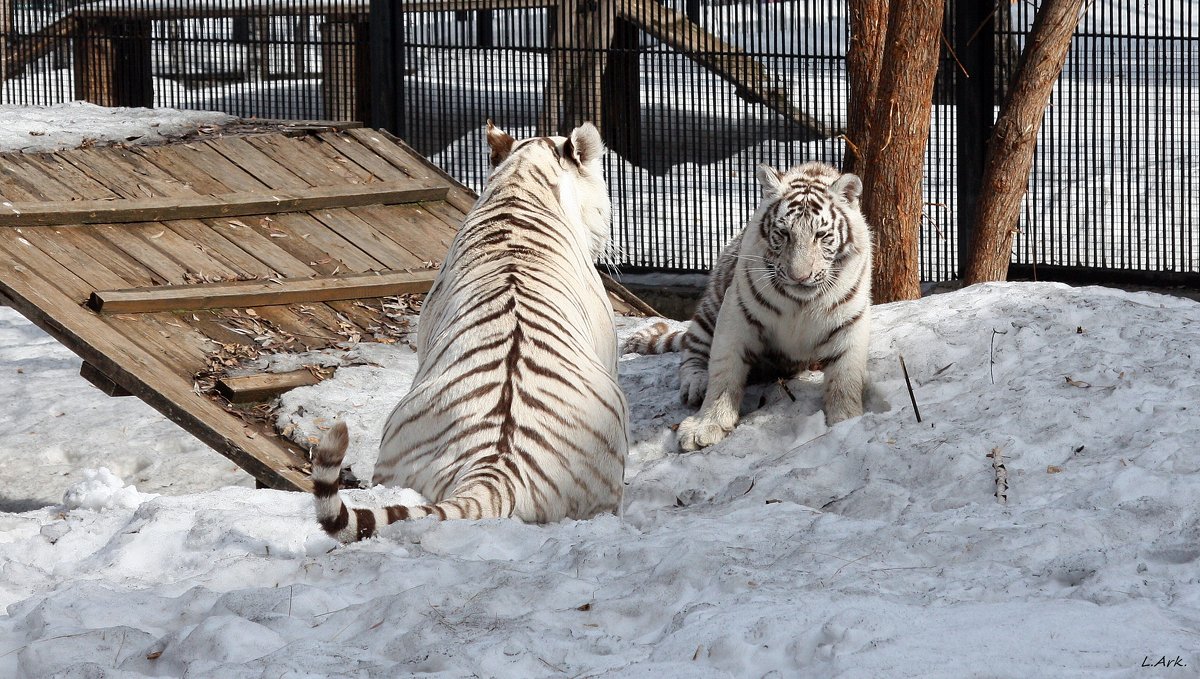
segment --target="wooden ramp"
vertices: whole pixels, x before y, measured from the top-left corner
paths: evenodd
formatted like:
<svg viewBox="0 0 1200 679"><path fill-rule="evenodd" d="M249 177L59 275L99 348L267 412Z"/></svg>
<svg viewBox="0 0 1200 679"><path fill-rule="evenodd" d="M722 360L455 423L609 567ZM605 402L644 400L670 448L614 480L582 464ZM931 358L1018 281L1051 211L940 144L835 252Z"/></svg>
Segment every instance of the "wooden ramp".
<svg viewBox="0 0 1200 679"><path fill-rule="evenodd" d="M426 292L455 232L476 196L399 141L373 129L313 129L202 138L161 146L115 146L39 154L0 154L0 298L83 358L82 375L111 395L134 394L235 462L266 487L309 490L307 451L274 433L266 419L241 403L265 399L290 387L318 382L319 373L224 377L225 369L262 353L318 349L349 341L395 341L401 295ZM636 314L649 308L616 284L606 280L617 311Z"/></svg>

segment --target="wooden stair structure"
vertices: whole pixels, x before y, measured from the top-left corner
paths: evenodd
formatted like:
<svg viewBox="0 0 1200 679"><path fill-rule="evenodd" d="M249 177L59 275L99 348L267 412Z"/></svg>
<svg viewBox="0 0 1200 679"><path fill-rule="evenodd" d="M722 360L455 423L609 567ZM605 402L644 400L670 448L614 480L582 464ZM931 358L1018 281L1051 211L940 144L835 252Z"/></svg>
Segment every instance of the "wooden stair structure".
<svg viewBox="0 0 1200 679"><path fill-rule="evenodd" d="M110 395L135 395L249 472L263 487L310 490L307 450L277 434L266 418L249 416L238 404L269 398L287 388L320 381L317 374L227 376L223 368L264 352L313 350L356 341L392 341L387 300L427 291L457 229L477 196L397 139L374 129L305 126L294 130L201 137L159 146L107 146L38 154L0 153L0 298L84 359L80 374ZM615 310L631 314L653 312L645 304L606 277Z"/></svg>

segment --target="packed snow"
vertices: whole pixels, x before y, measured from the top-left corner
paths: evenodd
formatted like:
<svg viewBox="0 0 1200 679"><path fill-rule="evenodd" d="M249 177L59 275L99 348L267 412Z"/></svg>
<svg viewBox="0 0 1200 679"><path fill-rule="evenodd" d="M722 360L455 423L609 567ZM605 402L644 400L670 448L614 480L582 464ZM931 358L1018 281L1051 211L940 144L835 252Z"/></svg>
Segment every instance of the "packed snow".
<svg viewBox="0 0 1200 679"><path fill-rule="evenodd" d="M507 520L403 523L363 543L339 547L319 530L307 495L253 489L249 478L135 399L107 399L77 376L78 360L10 309L0 308L0 451L0 677L393 677L419 674L446 677L1092 677L1195 676L1200 663L1200 432L1200 355L1195 354L1199 304L1179 297L1042 283L1003 282L876 307L870 365L874 383L869 413L829 428L820 413L820 375L750 389L743 421L725 442L699 453L679 454L671 428L690 412L676 401L678 355L622 357L619 372L633 413L623 513L541 526ZM403 342L392 345L361 344L323 357L339 367L332 379L284 397L277 424L305 441L342 416L351 425L353 470L367 479L381 423L412 379L416 357ZM1006 503L997 497L996 462L1007 468ZM905 358L920 423L898 362ZM365 504L383 493L365 489L349 495ZM643 321L619 318L622 335ZM386 497L415 499L393 488Z"/></svg>
<svg viewBox="0 0 1200 679"><path fill-rule="evenodd" d="M625 356L620 380L631 400L633 438L623 514L542 526L503 520L395 524L367 542L338 547L316 526L309 497L299 494L222 485L218 464L196 464L192 477L214 475L211 489L176 495L142 493L107 471L87 472L60 504L0 516L0 605L0 676L350 676L623 677L1136 676L1145 662L1181 658L1188 676L1200 662L1200 429L1200 354L1193 355L1200 305L1189 299L1105 289L1008 282L877 307L871 357L875 388L871 413L829 428L822 421L817 375L750 390L744 420L726 441L699 454L679 454L670 428L689 412L676 401L678 356ZM351 350L332 380L287 394L280 419L314 437L339 415L351 423L356 473L367 476L381 422L411 380L416 358L406 345L363 345ZM51 453L32 440L5 434L4 447L32 461ZM1008 469L1007 504L995 497L994 449ZM918 424L897 362L904 355L923 422ZM134 436L124 447L151 450L154 441ZM26 466L9 458L6 475ZM623 333L640 321L622 320Z"/></svg>

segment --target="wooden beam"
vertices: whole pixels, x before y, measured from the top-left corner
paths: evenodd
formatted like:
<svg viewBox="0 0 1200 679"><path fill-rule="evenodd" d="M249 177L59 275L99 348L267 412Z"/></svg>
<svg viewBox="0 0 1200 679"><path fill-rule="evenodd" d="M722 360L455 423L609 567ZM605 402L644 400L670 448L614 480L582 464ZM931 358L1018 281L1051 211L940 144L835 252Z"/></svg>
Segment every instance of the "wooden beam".
<svg viewBox="0 0 1200 679"><path fill-rule="evenodd" d="M737 95L751 102L763 105L806 129L813 138L826 138L838 133L832 127L799 109L791 100L791 89L786 84L777 82L767 67L736 46L727 43L693 23L683 14L660 4L654 0L616 0L619 16L633 24L699 65L735 85Z"/></svg>
<svg viewBox="0 0 1200 679"><path fill-rule="evenodd" d="M168 285L93 292L88 302L89 308L102 313L143 313L163 311L236 308L359 299L428 292L436 276L437 270L394 271L308 278L289 278L229 283L212 283L188 285Z"/></svg>
<svg viewBox="0 0 1200 679"><path fill-rule="evenodd" d="M86 361L81 364L80 375L82 377L106 395L112 397L120 397L133 395L129 391L115 382L92 364Z"/></svg>
<svg viewBox="0 0 1200 679"><path fill-rule="evenodd" d="M609 292L611 296L625 306L629 311L650 317L663 316L662 314L622 285L607 275L601 272L601 277L605 290ZM621 313L625 311L614 305L616 313Z"/></svg>
<svg viewBox="0 0 1200 679"><path fill-rule="evenodd" d="M369 11L369 0L343 0L335 3L324 0L257 0L233 4L225 0L207 0L182 3L177 0L124 0L114 6L104 3L86 4L72 11L73 16L85 19L98 18L118 18L166 20L236 17L309 16L343 17L350 15L367 15ZM403 3L403 12L410 13L528 9L555 6L557 0L415 0Z"/></svg>
<svg viewBox="0 0 1200 679"><path fill-rule="evenodd" d="M3 14L0 14L0 43L3 47L0 58L3 62L3 78L8 79L21 76L28 65L40 59L66 43L71 37L76 29L74 18L68 15L59 18L51 25L39 30L34 34L21 37L12 33L11 26L4 28ZM7 0L2 0L0 8L8 4Z"/></svg>
<svg viewBox="0 0 1200 679"><path fill-rule="evenodd" d="M322 380L309 370L298 370L286 373L266 373L220 378L215 385L218 393L234 404L254 403L267 401L291 389L303 386L310 386L318 383Z"/></svg>
<svg viewBox="0 0 1200 679"><path fill-rule="evenodd" d="M27 202L0 201L0 227L53 226L161 221L185 219L206 219L377 205L385 205L444 200L449 188L440 182L414 179L409 181L317 187L268 193L254 192L221 194L210 196L184 197L179 196L136 199Z"/></svg>

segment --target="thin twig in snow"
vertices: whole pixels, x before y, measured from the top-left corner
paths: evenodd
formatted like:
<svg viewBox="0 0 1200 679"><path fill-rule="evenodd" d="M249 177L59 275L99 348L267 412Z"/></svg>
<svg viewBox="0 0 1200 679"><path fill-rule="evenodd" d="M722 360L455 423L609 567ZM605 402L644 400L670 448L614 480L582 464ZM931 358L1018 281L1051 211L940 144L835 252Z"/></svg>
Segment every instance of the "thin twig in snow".
<svg viewBox="0 0 1200 679"><path fill-rule="evenodd" d="M922 422L915 396L911 383L904 359L902 354L899 355L899 360L910 398L914 411L915 416L918 423Z"/></svg>
<svg viewBox="0 0 1200 679"><path fill-rule="evenodd" d="M994 374L993 370L994 364L994 339L997 334L1007 334L1007 331L1003 332L993 329L990 342L989 355L989 375L992 386L995 384L994 379Z"/></svg>

